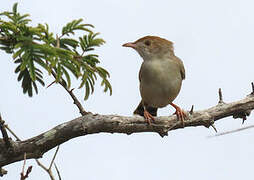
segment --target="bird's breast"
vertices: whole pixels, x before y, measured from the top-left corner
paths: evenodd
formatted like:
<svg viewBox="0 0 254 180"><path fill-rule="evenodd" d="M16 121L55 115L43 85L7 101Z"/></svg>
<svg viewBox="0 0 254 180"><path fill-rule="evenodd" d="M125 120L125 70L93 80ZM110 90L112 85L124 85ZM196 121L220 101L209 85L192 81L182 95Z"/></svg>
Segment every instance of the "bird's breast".
<svg viewBox="0 0 254 180"><path fill-rule="evenodd" d="M179 66L172 60L153 60L151 61L144 61L141 67L140 72L140 91L143 101L149 105L153 106L154 107L163 107L167 105L175 99L179 92L181 88L182 79Z"/></svg>

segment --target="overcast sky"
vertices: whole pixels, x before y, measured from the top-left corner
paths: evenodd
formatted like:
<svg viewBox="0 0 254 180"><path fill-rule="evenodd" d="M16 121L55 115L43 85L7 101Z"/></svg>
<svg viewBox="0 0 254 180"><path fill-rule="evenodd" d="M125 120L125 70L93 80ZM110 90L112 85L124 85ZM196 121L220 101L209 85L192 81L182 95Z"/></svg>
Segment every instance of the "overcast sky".
<svg viewBox="0 0 254 180"><path fill-rule="evenodd" d="M34 25L38 23L48 23L51 31L55 33L61 33L61 27L71 20L81 18L95 26L95 31L101 33L101 37L106 40L106 44L96 51L100 55L101 63L111 74L111 81L113 88L113 96L103 93L103 89L98 85L94 94L88 101L83 102L84 93L81 89L74 91L82 102L86 110L96 113L105 114L116 114L130 116L140 100L138 80L138 73L142 60L134 50L121 47L122 44L147 35L154 35L163 37L174 42L176 55L183 60L186 71L186 79L183 84L181 92L174 102L185 109L189 109L193 103L197 111L218 104L218 88L222 88L223 95L226 102L238 100L250 93L251 88L250 84L253 80L254 56L253 44L254 40L254 3L250 0L170 0L166 1L138 0L98 0L88 1L80 0L62 1L58 0L30 1L20 0L18 7L19 11L30 14ZM215 134L214 130L201 127L195 127L171 131L167 137L161 138L158 134L152 133L134 134L130 136L118 134L97 134L73 139L61 146L56 161L64 180L76 179L93 180L136 180L140 179L153 180L168 180L203 179L207 180L224 179L236 180L240 179L253 180L254 145L252 144L254 129L247 130L234 134L208 139L207 137ZM73 119L80 116L69 95L58 85L52 86L48 89L41 87L38 94L32 98L23 95L21 87L14 72L15 66L10 55L0 51L1 64L0 71L1 92L0 112L10 127L23 139L32 137L48 130L59 124ZM230 130L242 127L241 120L236 120L230 117L215 123L219 132ZM20 162L5 167L9 172L3 179L12 180L20 178L22 163ZM29 160L27 164L34 166L29 179L43 180L49 179L47 174L35 164L34 160ZM11 0L1 0L0 11L10 10L15 1ZM159 110L159 115L171 115L175 110L169 106ZM48 165L54 151L44 154L43 161ZM252 124L254 118L252 114L244 126ZM47 84L52 83L52 78L45 77Z"/></svg>

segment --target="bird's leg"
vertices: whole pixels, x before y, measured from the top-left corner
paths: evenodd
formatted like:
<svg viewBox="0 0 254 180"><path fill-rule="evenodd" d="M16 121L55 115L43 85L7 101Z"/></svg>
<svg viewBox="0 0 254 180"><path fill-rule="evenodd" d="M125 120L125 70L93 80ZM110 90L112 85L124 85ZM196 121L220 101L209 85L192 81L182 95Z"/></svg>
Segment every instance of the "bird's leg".
<svg viewBox="0 0 254 180"><path fill-rule="evenodd" d="M176 111L175 112L174 114L176 114L178 119L181 120L183 126L184 128L184 120L186 116L186 115L182 109L178 106L172 103L169 104L174 107Z"/></svg>
<svg viewBox="0 0 254 180"><path fill-rule="evenodd" d="M151 121L150 120L156 121L155 120L154 118L146 109L144 105L144 117L148 124L151 125Z"/></svg>

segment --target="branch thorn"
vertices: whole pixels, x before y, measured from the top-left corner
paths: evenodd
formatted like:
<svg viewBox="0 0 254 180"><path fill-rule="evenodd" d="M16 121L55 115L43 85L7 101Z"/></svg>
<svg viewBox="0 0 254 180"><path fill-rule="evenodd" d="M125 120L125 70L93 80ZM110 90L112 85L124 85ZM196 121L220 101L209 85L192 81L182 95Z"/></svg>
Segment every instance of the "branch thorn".
<svg viewBox="0 0 254 180"><path fill-rule="evenodd" d="M191 116L193 114L194 106L193 104L190 111L189 112Z"/></svg>
<svg viewBox="0 0 254 180"><path fill-rule="evenodd" d="M220 87L218 92L219 94L219 103L218 101L219 104L224 103L223 100L222 91Z"/></svg>
<svg viewBox="0 0 254 180"><path fill-rule="evenodd" d="M214 124L211 124L212 128L214 129L216 133L218 132Z"/></svg>
<svg viewBox="0 0 254 180"><path fill-rule="evenodd" d="M252 90L251 95L254 95L254 83L252 81L251 86L252 84Z"/></svg>
<svg viewBox="0 0 254 180"><path fill-rule="evenodd" d="M242 119L242 126L244 124L245 120L247 120L246 116L245 115Z"/></svg>

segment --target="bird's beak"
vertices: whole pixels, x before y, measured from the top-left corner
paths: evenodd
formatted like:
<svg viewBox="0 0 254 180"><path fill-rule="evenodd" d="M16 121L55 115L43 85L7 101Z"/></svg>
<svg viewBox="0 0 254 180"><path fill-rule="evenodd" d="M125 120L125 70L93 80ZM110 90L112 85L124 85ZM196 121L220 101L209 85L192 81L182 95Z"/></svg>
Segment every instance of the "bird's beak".
<svg viewBox="0 0 254 180"><path fill-rule="evenodd" d="M135 43L126 43L121 46L126 47L130 47L134 49L136 49L136 47L137 47Z"/></svg>

